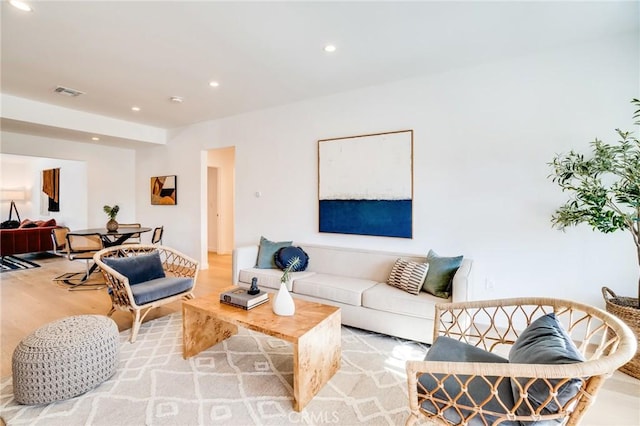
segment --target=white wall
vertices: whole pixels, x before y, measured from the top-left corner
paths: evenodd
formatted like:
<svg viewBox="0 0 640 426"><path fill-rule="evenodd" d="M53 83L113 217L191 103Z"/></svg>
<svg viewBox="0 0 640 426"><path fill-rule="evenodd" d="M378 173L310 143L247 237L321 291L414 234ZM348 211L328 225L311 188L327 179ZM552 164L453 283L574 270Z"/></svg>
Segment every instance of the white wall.
<svg viewBox="0 0 640 426"><path fill-rule="evenodd" d="M21 219L42 220L54 218L59 225L64 225L74 229L87 228L87 211L86 198L79 198L75 194L87 192L87 176L86 163L82 161L76 161L4 154L0 154L0 188L21 188L25 190L25 200L16 202ZM60 167L60 212L48 212L48 198L41 190L42 182L41 178L42 170ZM1 214L4 221L8 217L9 203L3 201Z"/></svg>
<svg viewBox="0 0 640 426"><path fill-rule="evenodd" d="M222 146L236 146L235 245L257 243L261 235L274 240L292 239L300 242L424 253L432 248L442 255L462 254L475 260L474 298L540 295L571 298L603 306L599 288L606 284L622 294L635 294L638 270L630 237L621 233L602 235L584 226L562 233L551 228L550 215L566 199L547 177L550 171L547 165L555 153L573 148L582 149L595 137L613 140L615 127L630 128L632 110L629 100L638 96L639 50L637 33L626 36L405 81L302 102L177 129L166 147L151 149L138 157L137 177L139 184L153 174L179 174L179 204L174 210L158 207L156 218L170 223L180 238L171 240L192 256L200 252L203 237L198 226L203 220L202 185L206 173L201 151ZM414 236L413 240L347 235L321 234L317 232L317 139L405 129L414 129ZM138 200L138 211L148 212L144 202ZM493 283L493 289L485 290L485 282Z"/></svg>
<svg viewBox="0 0 640 426"><path fill-rule="evenodd" d="M32 168L33 166L31 162L26 160L21 156L14 156L0 155L0 188L12 190L13 189L24 190L24 200L14 200L21 219L23 220L28 218L34 220L33 212L38 210L37 206L34 210L33 195ZM0 204L0 221L9 220L10 201L2 201ZM18 220L14 211L12 217L13 220Z"/></svg>
<svg viewBox="0 0 640 426"><path fill-rule="evenodd" d="M199 259L199 245L201 237L206 239L206 235L200 235L200 203L198 197L200 185L199 173L200 167L199 151L194 155L198 158L191 158L185 155L178 145L175 150L170 150L168 146L139 148L136 155L135 180L136 210L144 225L151 227L164 226L163 244L184 252L190 256ZM152 176L177 175L177 205L151 205L150 194L150 180ZM197 249L190 249L194 240L198 243ZM143 241L148 242L147 238L143 235Z"/></svg>
<svg viewBox="0 0 640 426"><path fill-rule="evenodd" d="M78 197L77 194L87 194L88 190L87 165L86 161L78 161L43 158L35 159L36 172L32 177L32 182L37 182L35 190L38 201L41 205L39 214L45 217L50 217L55 218L57 223L68 227L71 229L84 229L88 228L88 206L86 201L86 197ZM47 196L42 193L41 188L41 174L44 169L60 168L60 189L59 194L60 204L60 212L47 212L48 205Z"/></svg>
<svg viewBox="0 0 640 426"><path fill-rule="evenodd" d="M109 219L101 208L106 204L118 204L121 208L116 220L124 222L144 222L144 218L138 218L136 214L135 188L135 151L131 149L115 148L92 144L75 142L14 133L2 132L1 153L45 158L36 163L32 178L39 180L33 184L36 188L40 185L39 171L43 168L61 167L61 212L50 215L73 229L91 227L103 227ZM39 208L31 211L34 215L39 212Z"/></svg>

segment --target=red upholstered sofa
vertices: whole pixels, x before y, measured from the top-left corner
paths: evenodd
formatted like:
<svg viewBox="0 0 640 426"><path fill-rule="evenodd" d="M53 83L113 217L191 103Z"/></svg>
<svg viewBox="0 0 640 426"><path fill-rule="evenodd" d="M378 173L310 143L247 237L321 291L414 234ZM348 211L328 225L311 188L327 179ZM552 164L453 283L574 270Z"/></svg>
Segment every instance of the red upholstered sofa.
<svg viewBox="0 0 640 426"><path fill-rule="evenodd" d="M22 221L20 228L12 229L0 229L0 256L14 255L18 254L53 250L53 244L51 236L51 230L57 227L55 219L45 221L36 221L34 222L27 220ZM35 227L30 224L35 224Z"/></svg>

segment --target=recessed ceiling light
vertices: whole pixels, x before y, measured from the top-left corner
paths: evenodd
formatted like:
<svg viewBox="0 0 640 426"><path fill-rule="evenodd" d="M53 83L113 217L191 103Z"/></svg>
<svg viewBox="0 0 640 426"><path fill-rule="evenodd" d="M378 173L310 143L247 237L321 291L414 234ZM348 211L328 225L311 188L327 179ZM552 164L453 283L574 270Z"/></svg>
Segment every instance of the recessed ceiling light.
<svg viewBox="0 0 640 426"><path fill-rule="evenodd" d="M32 10L32 8L26 3L22 1L18 0L10 0L10 4L16 8L22 10L22 11L31 12Z"/></svg>
<svg viewBox="0 0 640 426"><path fill-rule="evenodd" d="M94 141L99 141L100 139L101 138L95 136L90 139Z"/></svg>
<svg viewBox="0 0 640 426"><path fill-rule="evenodd" d="M336 46L332 45L329 44L324 47L324 51L327 52L331 53L336 51Z"/></svg>
<svg viewBox="0 0 640 426"><path fill-rule="evenodd" d="M208 84L212 87L218 87L219 85L220 84L216 81L212 81Z"/></svg>
<svg viewBox="0 0 640 426"><path fill-rule="evenodd" d="M131 106L131 110L137 112L141 110L141 108L137 106L133 106L132 108Z"/></svg>
<svg viewBox="0 0 640 426"><path fill-rule="evenodd" d="M181 103L183 102L183 98L178 96L173 96L169 98L170 101L174 103Z"/></svg>

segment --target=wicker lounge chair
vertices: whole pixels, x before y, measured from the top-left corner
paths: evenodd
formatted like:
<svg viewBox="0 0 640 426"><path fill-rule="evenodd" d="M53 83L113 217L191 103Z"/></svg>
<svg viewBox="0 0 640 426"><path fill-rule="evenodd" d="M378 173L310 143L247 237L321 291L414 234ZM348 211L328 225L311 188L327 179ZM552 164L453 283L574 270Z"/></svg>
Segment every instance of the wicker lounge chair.
<svg viewBox="0 0 640 426"><path fill-rule="evenodd" d="M192 299L199 267L198 262L177 251L167 247L154 245L139 245L127 244L107 248L95 253L94 259L101 269L109 289L109 293L112 301L112 308L108 315L112 315L117 310L130 312L133 318L130 342L134 343L136 339L140 325L146 316L153 308L182 299ZM154 272L148 272L155 268Z"/></svg>
<svg viewBox="0 0 640 426"><path fill-rule="evenodd" d="M437 424L489 424L512 425L528 421L555 424L576 425L595 397L604 380L632 357L636 349L636 341L630 329L616 317L602 310L575 302L546 298L520 298L511 299L437 304L435 318L434 347L438 336L446 336L442 341L464 346L469 343L470 352L484 352L481 362L452 362L444 360L407 361L408 394L411 413L406 423L410 425L425 418ZM529 325L552 312L565 331L564 336L576 345L569 344L583 360L572 363L516 363L504 358L500 361L488 359L499 354L506 358L518 338ZM525 356L537 355L537 351L529 349ZM533 395L544 396L534 402ZM451 350L441 352L450 356ZM571 386L572 392L564 393Z"/></svg>

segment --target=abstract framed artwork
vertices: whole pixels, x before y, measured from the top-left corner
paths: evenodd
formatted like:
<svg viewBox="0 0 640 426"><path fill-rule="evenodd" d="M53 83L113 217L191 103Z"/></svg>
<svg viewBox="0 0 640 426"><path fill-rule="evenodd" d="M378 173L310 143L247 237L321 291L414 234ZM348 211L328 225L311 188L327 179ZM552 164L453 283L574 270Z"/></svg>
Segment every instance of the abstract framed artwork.
<svg viewBox="0 0 640 426"><path fill-rule="evenodd" d="M150 185L151 191L151 205L177 205L177 175L170 175L166 176L151 177Z"/></svg>
<svg viewBox="0 0 640 426"><path fill-rule="evenodd" d="M318 140L318 187L319 209L319 232L407 238L412 238L413 164L413 130L404 130L391 132Z"/></svg>

